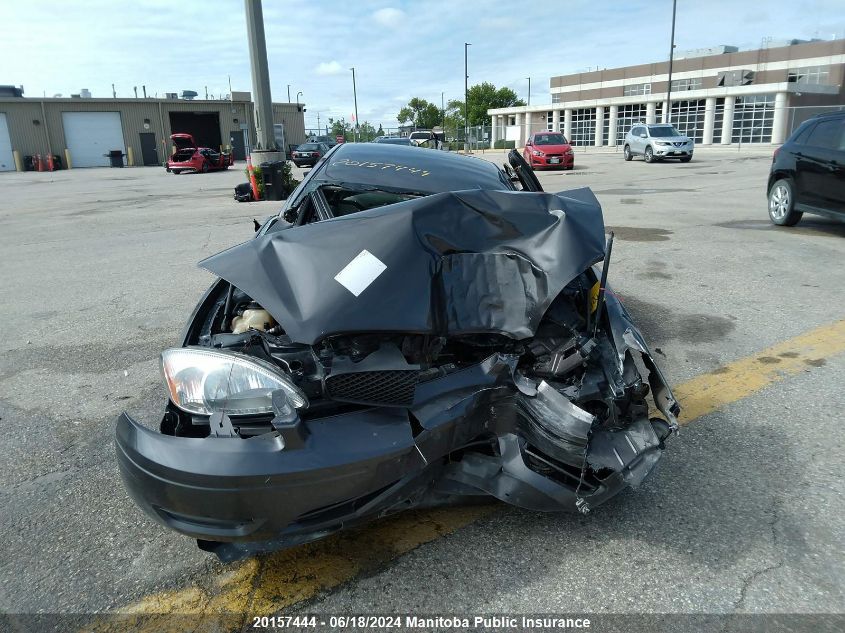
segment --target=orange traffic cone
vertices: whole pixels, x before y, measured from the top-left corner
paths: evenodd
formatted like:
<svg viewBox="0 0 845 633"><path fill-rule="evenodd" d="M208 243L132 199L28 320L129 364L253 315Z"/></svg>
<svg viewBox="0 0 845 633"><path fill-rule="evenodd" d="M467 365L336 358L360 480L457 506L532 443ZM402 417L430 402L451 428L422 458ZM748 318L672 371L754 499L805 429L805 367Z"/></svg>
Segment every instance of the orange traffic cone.
<svg viewBox="0 0 845 633"><path fill-rule="evenodd" d="M49 154L47 158L47 170L51 172L55 170L54 160L52 154Z"/></svg>
<svg viewBox="0 0 845 633"><path fill-rule="evenodd" d="M258 185L251 161L251 157L247 155L247 167L249 175L249 179L253 195L253 199L257 201L261 199Z"/></svg>

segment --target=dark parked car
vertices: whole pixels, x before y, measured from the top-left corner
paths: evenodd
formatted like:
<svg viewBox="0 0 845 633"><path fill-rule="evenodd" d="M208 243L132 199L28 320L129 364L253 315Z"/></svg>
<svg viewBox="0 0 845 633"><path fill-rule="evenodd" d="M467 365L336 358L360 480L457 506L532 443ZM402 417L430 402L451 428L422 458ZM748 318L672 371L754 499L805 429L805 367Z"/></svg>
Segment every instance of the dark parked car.
<svg viewBox="0 0 845 633"><path fill-rule="evenodd" d="M484 159L385 144L339 144L304 179L277 214L267 219L253 239L202 261L201 266L218 276L189 317L180 347L165 350L160 357L169 399L157 431L123 413L116 422L117 457L122 477L131 497L156 521L199 540L200 546L226 560L307 542L359 523L411 508L455 503L487 495L532 511L588 511L630 486L637 486L659 461L680 410L646 343L616 294L606 290L612 239L607 242L600 206L589 188L546 194L530 167L512 150L504 170Z"/></svg>
<svg viewBox="0 0 845 633"><path fill-rule="evenodd" d="M325 143L306 143L297 147L292 153L292 161L299 167L315 165L330 149Z"/></svg>
<svg viewBox="0 0 845 633"><path fill-rule="evenodd" d="M845 220L845 111L816 117L804 122L774 154L768 182L768 210L771 221L778 225L792 226L799 222L805 212Z"/></svg>

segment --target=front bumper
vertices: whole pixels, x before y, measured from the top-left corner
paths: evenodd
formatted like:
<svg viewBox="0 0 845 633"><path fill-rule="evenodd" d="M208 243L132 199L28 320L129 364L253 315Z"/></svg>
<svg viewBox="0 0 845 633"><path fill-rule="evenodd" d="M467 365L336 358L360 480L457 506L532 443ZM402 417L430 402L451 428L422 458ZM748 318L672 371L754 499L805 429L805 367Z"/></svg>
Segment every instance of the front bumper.
<svg viewBox="0 0 845 633"><path fill-rule="evenodd" d="M672 146L663 146L655 145L653 149L654 156L672 158L672 157L679 158L693 155L694 144L690 143L680 147Z"/></svg>
<svg viewBox="0 0 845 633"><path fill-rule="evenodd" d="M565 154L559 157L530 156L530 163L533 169L561 169L559 168L570 169L574 167L574 154ZM555 158L559 158L559 162L551 162Z"/></svg>
<svg viewBox="0 0 845 633"><path fill-rule="evenodd" d="M234 438L186 438L164 435L144 427L124 413L116 420L117 458L122 477L131 497L144 511L160 523L194 538L213 541L268 540L278 536L281 531L305 520L307 515L380 489L423 467L424 463L415 446L406 414L387 409L376 409L312 421L308 425L309 435L304 446L292 451L276 433L247 440Z"/></svg>

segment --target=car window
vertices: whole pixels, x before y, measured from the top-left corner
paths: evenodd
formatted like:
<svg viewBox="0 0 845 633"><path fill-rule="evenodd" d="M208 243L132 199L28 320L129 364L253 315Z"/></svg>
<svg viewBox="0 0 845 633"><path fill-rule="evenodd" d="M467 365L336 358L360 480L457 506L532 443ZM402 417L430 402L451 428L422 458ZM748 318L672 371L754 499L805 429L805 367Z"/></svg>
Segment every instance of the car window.
<svg viewBox="0 0 845 633"><path fill-rule="evenodd" d="M640 134L644 133L644 129L642 127L638 126L632 129L631 134L638 137Z"/></svg>
<svg viewBox="0 0 845 633"><path fill-rule="evenodd" d="M807 145L821 148L838 150L843 148L843 127L845 127L845 119L833 119L835 120L822 121L818 123L809 135L806 141Z"/></svg>
<svg viewBox="0 0 845 633"><path fill-rule="evenodd" d="M813 124L805 125L803 129L798 131L790 141L794 143L801 144L805 144L810 134L815 127Z"/></svg>
<svg viewBox="0 0 845 633"><path fill-rule="evenodd" d="M658 126L652 126L648 127L648 129L650 136L659 138L664 137L673 137L680 136L680 134L673 126L669 125L662 125Z"/></svg>
<svg viewBox="0 0 845 633"><path fill-rule="evenodd" d="M537 134L533 141L537 145L561 145L566 144L566 140L563 134L555 133L551 133L547 134Z"/></svg>
<svg viewBox="0 0 845 633"><path fill-rule="evenodd" d="M297 150L304 151L311 151L318 150L319 146L315 143L305 143L307 144L300 145L297 149Z"/></svg>

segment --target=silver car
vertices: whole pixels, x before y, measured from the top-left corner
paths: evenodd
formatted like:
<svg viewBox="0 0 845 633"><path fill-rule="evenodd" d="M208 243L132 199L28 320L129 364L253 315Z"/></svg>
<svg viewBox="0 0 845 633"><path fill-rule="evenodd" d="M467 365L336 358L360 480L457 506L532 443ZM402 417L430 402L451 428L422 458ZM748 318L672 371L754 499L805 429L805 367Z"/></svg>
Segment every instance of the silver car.
<svg viewBox="0 0 845 633"><path fill-rule="evenodd" d="M693 158L694 142L691 138L681 134L670 124L635 124L625 136L623 149L625 161L631 161L634 155L643 155L645 162L649 163L667 158L678 158L682 162L688 162Z"/></svg>

